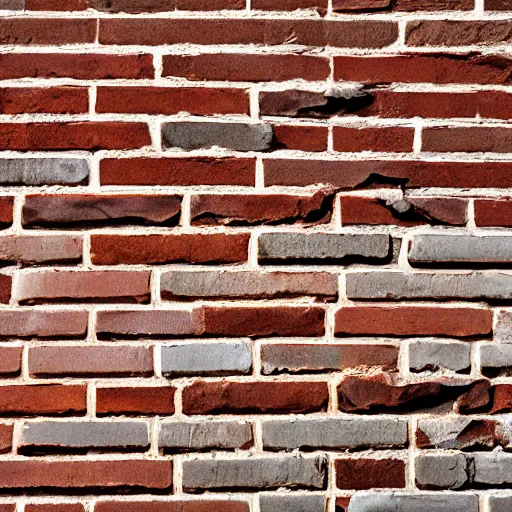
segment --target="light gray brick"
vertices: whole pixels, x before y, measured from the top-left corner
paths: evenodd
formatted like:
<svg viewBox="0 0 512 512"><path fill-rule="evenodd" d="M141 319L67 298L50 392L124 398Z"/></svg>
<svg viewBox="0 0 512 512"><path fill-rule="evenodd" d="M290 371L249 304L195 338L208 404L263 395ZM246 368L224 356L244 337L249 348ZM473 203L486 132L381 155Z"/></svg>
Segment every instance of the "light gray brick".
<svg viewBox="0 0 512 512"><path fill-rule="evenodd" d="M263 421L263 444L265 448L274 450L281 449L293 450L299 448L323 448L342 449L364 447L381 448L406 446L408 438L408 426L406 420L384 419L358 419L331 418L327 419Z"/></svg>
<svg viewBox="0 0 512 512"><path fill-rule="evenodd" d="M494 331L494 341L502 343L512 343L512 311L501 311L497 313L497 318L496 325Z"/></svg>
<svg viewBox="0 0 512 512"><path fill-rule="evenodd" d="M492 453L478 453L471 456L473 460L474 474L473 482L479 487L493 487L512 484L512 454L503 452L494 452Z"/></svg>
<svg viewBox="0 0 512 512"><path fill-rule="evenodd" d="M284 272L264 272L242 271L233 272L223 271L207 271L189 272L172 271L163 274L161 280L162 297L176 299L193 297L266 299L286 297L314 296L327 299L335 299L337 294L337 275L324 272L302 272L298 273Z"/></svg>
<svg viewBox="0 0 512 512"><path fill-rule="evenodd" d="M413 493L409 494L401 493L356 493L352 498L347 512L478 512L479 508L479 500L477 495L462 493L444 493L440 494L426 493Z"/></svg>
<svg viewBox="0 0 512 512"><path fill-rule="evenodd" d="M468 462L464 454L443 454L421 455L416 458L415 466L416 472L416 484L421 489L439 489L454 490L459 489L468 483L470 478L468 464Z"/></svg>
<svg viewBox="0 0 512 512"><path fill-rule="evenodd" d="M491 236L447 235L418 235L413 237L409 254L409 260L412 264L447 263L472 264L470 263L484 264L488 263L491 267L496 263L512 263L512 236Z"/></svg>
<svg viewBox="0 0 512 512"><path fill-rule="evenodd" d="M419 371L427 369L438 370L436 369L443 368L457 372L468 371L471 367L471 347L470 343L453 341L446 342L437 342L429 340L419 340L410 343L409 350L409 368Z"/></svg>
<svg viewBox="0 0 512 512"><path fill-rule="evenodd" d="M185 490L213 489L274 489L283 487L292 488L326 489L327 461L326 456L308 457L284 456L267 456L237 459L192 460L183 462L183 486Z"/></svg>
<svg viewBox="0 0 512 512"><path fill-rule="evenodd" d="M329 263L333 260L353 259L358 260L383 260L390 257L390 239L389 235L373 234L298 233L265 233L259 236L259 259L263 261L318 260Z"/></svg>
<svg viewBox="0 0 512 512"><path fill-rule="evenodd" d="M512 509L512 496L489 496L489 512L510 512Z"/></svg>
<svg viewBox="0 0 512 512"><path fill-rule="evenodd" d="M325 512L326 502L325 496L317 495L261 495L259 499L260 508L260 512Z"/></svg>
<svg viewBox="0 0 512 512"><path fill-rule="evenodd" d="M241 449L250 447L253 443L252 427L250 423L238 421L205 421L199 422L183 421L161 423L158 445L166 451L182 451L216 449Z"/></svg>
<svg viewBox="0 0 512 512"><path fill-rule="evenodd" d="M117 422L94 421L90 422L64 422L47 421L35 423L25 423L22 428L20 446L23 450L48 451L63 449L104 449L113 450L117 448L125 450L131 449L140 450L149 448L149 438L148 427L146 423L129 421Z"/></svg>
<svg viewBox="0 0 512 512"><path fill-rule="evenodd" d="M488 374L493 376L501 373L506 374L510 373L512 370L512 345L508 344L503 344L490 343L480 345L480 361L482 370L484 374Z"/></svg>
<svg viewBox="0 0 512 512"><path fill-rule="evenodd" d="M506 300L512 298L512 274L503 272L475 272L463 274L457 273L404 273L390 271L392 272L368 272L348 273L347 278L347 294L350 299L415 299L419 300L461 298L472 300L489 299L499 299Z"/></svg>
<svg viewBox="0 0 512 512"><path fill-rule="evenodd" d="M22 158L18 159L0 159L0 184L5 185L22 185L33 186L61 184L64 185L79 185L88 181L89 171L87 161L82 159L60 158Z"/></svg>
<svg viewBox="0 0 512 512"><path fill-rule="evenodd" d="M162 373L166 376L244 374L249 373L252 367L252 357L250 344L244 342L236 343L217 343L211 342L170 345L162 347Z"/></svg>
<svg viewBox="0 0 512 512"><path fill-rule="evenodd" d="M171 123L164 123L162 127L162 137L164 148L181 148L189 150L216 146L241 151L265 151L271 148L273 136L273 129L271 125L260 123L231 123L209 122L175 122Z"/></svg>

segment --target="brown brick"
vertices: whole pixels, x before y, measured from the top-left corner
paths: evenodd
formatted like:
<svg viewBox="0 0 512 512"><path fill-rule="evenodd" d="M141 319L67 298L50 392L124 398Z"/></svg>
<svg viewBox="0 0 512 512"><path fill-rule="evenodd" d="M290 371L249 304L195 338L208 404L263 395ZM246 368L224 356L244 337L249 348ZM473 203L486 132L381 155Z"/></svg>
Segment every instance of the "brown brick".
<svg viewBox="0 0 512 512"><path fill-rule="evenodd" d="M10 88L8 87L0 88L0 114L22 114L31 113L76 114L88 112L88 90L84 87L61 86L57 87L37 88L22 87Z"/></svg>
<svg viewBox="0 0 512 512"><path fill-rule="evenodd" d="M14 197L2 196L0 199L0 228L6 228L12 225L13 219L13 213Z"/></svg>
<svg viewBox="0 0 512 512"><path fill-rule="evenodd" d="M4 304L8 304L11 296L12 278L11 276L7 275L0 274L0 303Z"/></svg>
<svg viewBox="0 0 512 512"><path fill-rule="evenodd" d="M198 263L232 263L247 261L249 234L161 234L156 235L91 235L91 256L94 264L108 265L121 264L150 264L175 262Z"/></svg>
<svg viewBox="0 0 512 512"><path fill-rule="evenodd" d="M174 413L174 395L176 390L173 386L161 387L140 387L97 388L96 393L96 413L101 416L118 415L170 415Z"/></svg>
<svg viewBox="0 0 512 512"><path fill-rule="evenodd" d="M14 426L13 424L0 424L0 453L9 453L12 449L13 432Z"/></svg>
<svg viewBox="0 0 512 512"><path fill-rule="evenodd" d="M247 93L242 89L191 87L99 87L97 93L96 111L100 113L140 113L174 115L182 112L186 112L196 115L231 114L249 114L249 99Z"/></svg>
<svg viewBox="0 0 512 512"><path fill-rule="evenodd" d="M101 185L166 185L173 186L214 185L255 186L255 159L249 158L231 158L197 157L195 158L162 158L106 159L101 161L100 168L100 177Z"/></svg>
<svg viewBox="0 0 512 512"><path fill-rule="evenodd" d="M158 12L172 11L176 9L183 10L198 10L202 11L226 9L241 9L245 7L243 0L173 0L171 5L168 0L55 0L26 0L26 8L33 10L54 10L58 11L65 10L84 10L88 8L94 9L105 12L127 12L131 13Z"/></svg>
<svg viewBox="0 0 512 512"><path fill-rule="evenodd" d="M507 153L512 152L512 133L508 128L498 127L432 127L423 129L422 138L422 151L453 152L488 152Z"/></svg>
<svg viewBox="0 0 512 512"><path fill-rule="evenodd" d="M35 504L25 504L25 512L85 512L84 504L80 503L39 503Z"/></svg>
<svg viewBox="0 0 512 512"><path fill-rule="evenodd" d="M420 11L471 10L474 8L474 0L376 0L333 0L333 10L338 12L349 11L369 12L372 11L390 11L390 10L411 12Z"/></svg>
<svg viewBox="0 0 512 512"><path fill-rule="evenodd" d="M475 222L477 226L486 227L498 226L499 227L512 227L512 200L503 198L495 200L489 199L483 199L475 200L474 205Z"/></svg>
<svg viewBox="0 0 512 512"><path fill-rule="evenodd" d="M31 348L29 352L29 371L31 375L43 377L60 376L78 377L83 376L112 376L116 377L129 376L153 376L153 347L127 346L115 346L48 346Z"/></svg>
<svg viewBox="0 0 512 512"><path fill-rule="evenodd" d="M485 0L485 10L488 11L493 11L491 10L500 11L511 11L512 7L509 0Z"/></svg>
<svg viewBox="0 0 512 512"><path fill-rule="evenodd" d="M22 213L22 223L24 227L44 226L53 227L57 225L61 226L102 225L128 224L171 225L176 225L179 220L181 208L181 197L174 195L107 195L89 194L85 195L63 194L26 195Z"/></svg>
<svg viewBox="0 0 512 512"><path fill-rule="evenodd" d="M0 415L7 416L27 416L50 415L72 415L85 414L86 408L86 386L78 385L49 385L16 385L0 386Z"/></svg>
<svg viewBox="0 0 512 512"><path fill-rule="evenodd" d="M300 78L306 80L326 80L330 73L329 62L327 58L306 55L284 54L220 54L180 55L167 55L163 57L163 76L185 77L189 80L202 80L258 82L273 81L286 81Z"/></svg>
<svg viewBox="0 0 512 512"><path fill-rule="evenodd" d="M87 9L89 0L25 0L25 10L44 11L78 11Z"/></svg>
<svg viewBox="0 0 512 512"><path fill-rule="evenodd" d="M119 489L140 488L164 490L172 487L172 461L144 460L96 460L92 461L46 460L12 460L10 461L0 461L0 488L6 490L40 488L66 488L73 489L102 488Z"/></svg>
<svg viewBox="0 0 512 512"><path fill-rule="evenodd" d="M269 414L318 412L326 410L329 399L327 384L322 382L234 382L224 381L212 382L199 381L183 389L183 413L188 414L240 414L263 413Z"/></svg>
<svg viewBox="0 0 512 512"><path fill-rule="evenodd" d="M351 459L338 459L335 461L336 483L337 488L341 489L360 490L378 488L404 488L406 484L405 473L405 464L403 460L397 459L382 459L360 458L355 458Z"/></svg>
<svg viewBox="0 0 512 512"><path fill-rule="evenodd" d="M334 150L347 152L370 151L393 152L412 152L414 137L414 128L402 127L373 127L357 128L336 126L333 130L334 144Z"/></svg>
<svg viewBox="0 0 512 512"><path fill-rule="evenodd" d="M126 302L145 303L150 301L150 281L151 273L147 271L87 271L43 270L18 275L16 287L13 294L15 299L23 304L33 304L55 302ZM2 282L0 279L0 292Z"/></svg>
<svg viewBox="0 0 512 512"><path fill-rule="evenodd" d="M114 79L118 78L131 79L154 78L153 60L152 55L146 54L85 54L63 53L54 54L36 53L11 53L0 54L0 79L35 78L54 78L95 79Z"/></svg>
<svg viewBox="0 0 512 512"><path fill-rule="evenodd" d="M328 5L328 0L280 0L278 4L272 0L252 0L251 5L251 10L290 11L298 9L315 9L322 13L326 12Z"/></svg>
<svg viewBox="0 0 512 512"><path fill-rule="evenodd" d="M313 152L327 151L328 126L284 125L274 125L274 143L277 149L282 149L299 150Z"/></svg>
<svg viewBox="0 0 512 512"><path fill-rule="evenodd" d="M0 376L4 377L7 376L19 375L21 371L22 347L14 347L0 346Z"/></svg>
<svg viewBox="0 0 512 512"><path fill-rule="evenodd" d="M480 308L446 307L379 305L359 305L352 307L344 307L338 310L335 316L335 332L338 336L351 335L436 336L452 336L456 337L481 336L488 336L492 331L492 310Z"/></svg>
<svg viewBox="0 0 512 512"><path fill-rule="evenodd" d="M133 512L135 509L138 512L249 512L249 507L248 503L244 501L224 500L209 500L159 501L97 501L95 505L94 512Z"/></svg>

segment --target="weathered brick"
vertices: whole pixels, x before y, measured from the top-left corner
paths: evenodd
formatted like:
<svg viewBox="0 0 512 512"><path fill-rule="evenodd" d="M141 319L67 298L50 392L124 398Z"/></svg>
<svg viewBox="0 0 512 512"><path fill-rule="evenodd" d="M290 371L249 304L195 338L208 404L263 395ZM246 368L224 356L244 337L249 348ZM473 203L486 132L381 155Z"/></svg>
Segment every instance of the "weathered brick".
<svg viewBox="0 0 512 512"><path fill-rule="evenodd" d="M318 495L296 495L262 494L259 498L259 508L261 512L325 512L326 508L326 500L324 496Z"/></svg>
<svg viewBox="0 0 512 512"><path fill-rule="evenodd" d="M8 235L0 236L0 261L6 263L17 263L26 264L55 262L68 263L72 262L75 263L82 261L82 249L83 241L80 236L68 235L52 235L46 234L43 236L19 235Z"/></svg>
<svg viewBox="0 0 512 512"><path fill-rule="evenodd" d="M495 341L508 343L512 342L512 315L510 311L499 311L496 316L497 317L495 327L494 337Z"/></svg>
<svg viewBox="0 0 512 512"><path fill-rule="evenodd" d="M335 460L336 485L338 489L353 489L358 490L376 488L405 488L406 484L405 475L405 464L403 460L397 459L348 458Z"/></svg>
<svg viewBox="0 0 512 512"><path fill-rule="evenodd" d="M313 261L317 260L324 263L330 263L334 260L345 261L353 259L361 261L384 260L388 259L390 254L390 235L350 234L318 233L307 234L303 233L263 233L259 238L259 259L263 262L278 262L285 263L294 262Z"/></svg>
<svg viewBox="0 0 512 512"><path fill-rule="evenodd" d="M422 151L449 152L485 152L508 153L512 152L512 147L510 134L508 128L502 127L433 127L425 128L422 133Z"/></svg>
<svg viewBox="0 0 512 512"><path fill-rule="evenodd" d="M483 374L494 377L500 375L509 376L512 371L512 345L508 344L489 344L489 345L480 345L480 364Z"/></svg>
<svg viewBox="0 0 512 512"><path fill-rule="evenodd" d="M161 275L161 290L163 298L174 300L196 298L228 298L251 299L265 299L310 296L322 300L334 300L337 295L337 275L319 272L302 272L298 273L286 272L266 272L244 271L237 272L221 271L203 271L192 272L186 271L170 271Z"/></svg>
<svg viewBox="0 0 512 512"><path fill-rule="evenodd" d="M271 382L267 381L251 382L232 382L225 380L215 382L197 381L183 390L183 412L190 415L221 414L245 414L258 413L262 414L299 413L325 411L329 400L328 388L325 382Z"/></svg>
<svg viewBox="0 0 512 512"><path fill-rule="evenodd" d="M187 421L162 423L160 427L158 442L158 446L166 452L246 449L250 447L253 443L253 438L252 427L250 423L237 421L226 422L208 420L204 422L193 422Z"/></svg>
<svg viewBox="0 0 512 512"><path fill-rule="evenodd" d="M3 10L23 10L24 6L24 0L1 0L0 3L0 8Z"/></svg>
<svg viewBox="0 0 512 512"><path fill-rule="evenodd" d="M4 304L8 304L10 300L11 296L12 277L8 275L0 274L0 303Z"/></svg>
<svg viewBox="0 0 512 512"><path fill-rule="evenodd" d="M150 301L150 281L151 273L147 271L88 271L42 270L18 275L16 285L13 291L13 298L23 304L33 304L53 302L126 302L145 303Z"/></svg>
<svg viewBox="0 0 512 512"><path fill-rule="evenodd" d="M509 0L485 0L485 10L507 11L511 11L511 7L509 1Z"/></svg>
<svg viewBox="0 0 512 512"><path fill-rule="evenodd" d="M414 128L393 126L387 127L363 127L359 128L335 126L333 129L333 142L335 151L352 152L366 151L389 152L411 152L413 148L414 134Z"/></svg>
<svg viewBox="0 0 512 512"><path fill-rule="evenodd" d="M241 151L265 151L271 148L273 133L272 127L263 123L253 124L244 123L190 122L183 121L179 122L166 123L162 124L162 139L164 148L181 148L190 150L215 146Z"/></svg>
<svg viewBox="0 0 512 512"><path fill-rule="evenodd" d="M61 194L56 195L43 194L26 196L22 212L22 223L24 227L38 227L104 225L131 224L166 225L175 225L179 222L181 207L181 197L173 195L97 195L90 194L84 195Z"/></svg>
<svg viewBox="0 0 512 512"><path fill-rule="evenodd" d="M326 484L327 460L324 456L310 457L282 456L278 457L261 456L240 460L235 459L225 460L191 460L183 462L183 486L185 490L214 489L269 489L285 487L292 488L301 488L324 489Z"/></svg>
<svg viewBox="0 0 512 512"><path fill-rule="evenodd" d="M275 2L268 0L252 0L251 9L258 10L267 10L274 11L278 7L279 10L288 11L299 9L316 9L321 12L326 12L328 2L325 0L281 0L277 6Z"/></svg>
<svg viewBox="0 0 512 512"><path fill-rule="evenodd" d="M252 356L250 344L244 343L216 343L211 341L204 343L192 343L162 346L161 364L162 374L166 376L209 375L219 375L248 374L252 367Z"/></svg>
<svg viewBox="0 0 512 512"><path fill-rule="evenodd" d="M344 307L338 310L335 316L335 332L337 336L354 335L433 336L437 335L458 337L479 336L489 336L492 331L492 310L482 308L425 306L409 306L361 304L356 306Z"/></svg>
<svg viewBox="0 0 512 512"><path fill-rule="evenodd" d="M139 512L249 512L249 504L245 501L212 499L208 499L193 500L189 499L185 500L170 500L167 497L165 500L153 501L125 501L96 501L94 509L95 512L130 512L136 509Z"/></svg>
<svg viewBox="0 0 512 512"><path fill-rule="evenodd" d="M408 439L407 421L395 419L365 419L331 418L329 419L317 419L303 420L293 419L287 420L263 421L262 430L264 448L271 450L319 449L334 449L339 450L369 448L391 448L406 447Z"/></svg>
<svg viewBox="0 0 512 512"><path fill-rule="evenodd" d="M152 348L136 346L119 346L58 346L32 347L29 352L29 371L31 375L40 377L63 376L75 377L86 376L153 376L153 353Z"/></svg>
<svg viewBox="0 0 512 512"><path fill-rule="evenodd" d="M498 264L510 264L512 251L512 237L495 235L474 236L462 234L444 235L428 234L426 235L417 235L412 238L409 254L409 260L413 266L418 266L438 264L442 265L455 264L459 266L485 266L494 267Z"/></svg>
<svg viewBox="0 0 512 512"><path fill-rule="evenodd" d="M0 199L0 229L9 227L13 221L13 217L14 197L2 196Z"/></svg>
<svg viewBox="0 0 512 512"><path fill-rule="evenodd" d="M174 397L176 390L173 386L159 387L140 387L100 387L96 389L96 411L99 416L126 415L128 416L149 415L170 415L174 413Z"/></svg>
<svg viewBox="0 0 512 512"><path fill-rule="evenodd" d="M412 371L447 369L457 372L469 372L471 365L471 346L466 342L457 342L452 340L447 343L436 342L429 340L421 341L413 341L409 346L409 366Z"/></svg>
<svg viewBox="0 0 512 512"><path fill-rule="evenodd" d="M469 474L468 461L464 454L451 454L419 455L415 460L416 485L421 489L440 489L455 490L460 489L468 483L469 479Z"/></svg>
<svg viewBox="0 0 512 512"><path fill-rule="evenodd" d="M79 185L87 183L89 175L89 169L87 161L83 159L73 158L17 158L13 159L0 159L0 183L3 185L23 185L30 186L53 185Z"/></svg>
<svg viewBox="0 0 512 512"><path fill-rule="evenodd" d="M396 367L398 360L398 348L392 345L368 344L324 344L316 343L314 344L266 344L262 346L261 358L262 362L262 374L268 374L286 372L290 373L327 371L340 371L346 368L362 366L383 366L391 368Z"/></svg>
<svg viewBox="0 0 512 512"><path fill-rule="evenodd" d="M130 13L161 12L179 10L208 10L231 9L239 9L245 6L241 0L215 0L211 1L183 0L173 0L172 4L169 4L168 0L69 0L64 1L60 0L26 0L26 9L35 10L44 10L67 11L93 9L104 12L126 12Z"/></svg>
<svg viewBox="0 0 512 512"><path fill-rule="evenodd" d="M146 451L149 447L149 436L147 424L139 422L100 422L96 421L90 422L54 422L25 423L22 428L19 449L24 453L37 453L58 452L62 450L69 452L82 452L91 449L113 451L119 450L124 451Z"/></svg>
<svg viewBox="0 0 512 512"><path fill-rule="evenodd" d="M255 186L255 158L244 158L190 157L188 158L135 158L103 159L100 164L100 177L101 185L178 185L182 186L205 185L224 185Z"/></svg>
<svg viewBox="0 0 512 512"><path fill-rule="evenodd" d="M474 6L474 0L377 0L333 0L333 9L340 12L347 11L359 11L363 12L368 11L388 11L390 10L412 12L417 11L433 11L456 10L471 10Z"/></svg>
<svg viewBox="0 0 512 512"><path fill-rule="evenodd" d="M93 264L102 265L129 264L142 264L187 263L207 263L212 264L247 262L248 256L249 235L244 233L227 234L223 233L184 233L182 234L123 235L98 234L91 235L91 256Z"/></svg>
<svg viewBox="0 0 512 512"><path fill-rule="evenodd" d="M0 426L0 453L7 453L12 450L14 425L12 424L8 424L2 423Z"/></svg>
<svg viewBox="0 0 512 512"><path fill-rule="evenodd" d="M16 347L0 346L0 376L5 377L18 375L21 373L22 357L22 347Z"/></svg>
<svg viewBox="0 0 512 512"><path fill-rule="evenodd" d="M489 512L507 512L512 506L512 496L489 496Z"/></svg>

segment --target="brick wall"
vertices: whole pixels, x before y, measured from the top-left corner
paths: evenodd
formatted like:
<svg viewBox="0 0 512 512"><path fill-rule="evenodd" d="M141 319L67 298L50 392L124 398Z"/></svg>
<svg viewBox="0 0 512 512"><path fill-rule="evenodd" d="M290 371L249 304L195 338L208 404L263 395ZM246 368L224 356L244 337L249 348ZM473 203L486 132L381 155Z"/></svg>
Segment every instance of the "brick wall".
<svg viewBox="0 0 512 512"><path fill-rule="evenodd" d="M512 0L0 0L0 512L510 512L512 508L512 333L512 140Z"/></svg>

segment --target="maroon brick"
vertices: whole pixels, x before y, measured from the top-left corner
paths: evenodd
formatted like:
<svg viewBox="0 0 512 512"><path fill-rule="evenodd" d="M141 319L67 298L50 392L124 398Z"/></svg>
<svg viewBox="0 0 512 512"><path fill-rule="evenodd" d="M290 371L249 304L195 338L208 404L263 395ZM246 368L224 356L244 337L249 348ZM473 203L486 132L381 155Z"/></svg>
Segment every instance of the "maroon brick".
<svg viewBox="0 0 512 512"><path fill-rule="evenodd" d="M495 200L489 199L485 199L475 200L474 205L475 222L477 226L488 227L496 226L503 227L512 227L512 200L503 198Z"/></svg>
<svg viewBox="0 0 512 512"><path fill-rule="evenodd" d="M279 149L283 149L298 150L314 152L327 151L328 126L312 126L300 125L296 126L290 125L276 125L274 128L274 144Z"/></svg>
<svg viewBox="0 0 512 512"><path fill-rule="evenodd" d="M357 128L336 126L333 130L334 144L334 150L347 152L370 151L393 152L411 152L413 148L414 134L414 128L402 127L373 127Z"/></svg>
<svg viewBox="0 0 512 512"><path fill-rule="evenodd" d="M176 390L173 386L161 387L140 387L97 388L96 393L96 411L99 416L120 415L136 416L139 415L170 415L174 413L174 395Z"/></svg>
<svg viewBox="0 0 512 512"><path fill-rule="evenodd" d="M136 509L139 512L249 512L249 507L248 503L244 501L224 500L209 500L159 501L97 501L95 505L94 512L131 512Z"/></svg>
<svg viewBox="0 0 512 512"><path fill-rule="evenodd" d="M406 486L405 469L405 464L403 460L397 459L382 459L360 458L355 458L351 459L338 459L335 461L336 483L337 488L342 489L361 490L377 488L403 488Z"/></svg>
<svg viewBox="0 0 512 512"><path fill-rule="evenodd" d="M25 504L25 512L85 512L84 504L80 503L36 503L32 504Z"/></svg>

